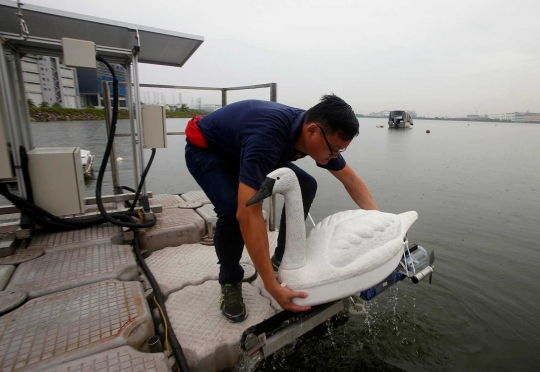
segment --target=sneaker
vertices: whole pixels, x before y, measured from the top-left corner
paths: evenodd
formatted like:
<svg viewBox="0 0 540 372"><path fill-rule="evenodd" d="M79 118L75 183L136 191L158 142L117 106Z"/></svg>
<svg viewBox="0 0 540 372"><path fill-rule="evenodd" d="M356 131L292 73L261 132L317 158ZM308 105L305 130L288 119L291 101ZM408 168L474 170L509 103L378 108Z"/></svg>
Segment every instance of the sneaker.
<svg viewBox="0 0 540 372"><path fill-rule="evenodd" d="M247 317L247 311L243 301L242 294L242 284L226 284L221 286L221 292L220 307L224 316L231 322L235 323L244 321Z"/></svg>
<svg viewBox="0 0 540 372"><path fill-rule="evenodd" d="M281 263L275 256L274 254L271 258L271 261L274 272L276 272L277 274L280 265Z"/></svg>

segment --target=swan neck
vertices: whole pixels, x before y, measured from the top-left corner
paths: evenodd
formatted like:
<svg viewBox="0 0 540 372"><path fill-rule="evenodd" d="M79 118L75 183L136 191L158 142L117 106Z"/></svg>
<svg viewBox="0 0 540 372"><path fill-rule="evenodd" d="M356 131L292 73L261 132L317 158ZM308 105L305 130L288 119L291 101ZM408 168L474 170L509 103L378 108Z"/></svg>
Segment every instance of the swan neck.
<svg viewBox="0 0 540 372"><path fill-rule="evenodd" d="M285 250L281 266L282 269L288 270L297 269L305 266L307 262L306 255L306 238L303 205L301 191L297 180L295 187L285 193L284 192L286 216L286 237Z"/></svg>

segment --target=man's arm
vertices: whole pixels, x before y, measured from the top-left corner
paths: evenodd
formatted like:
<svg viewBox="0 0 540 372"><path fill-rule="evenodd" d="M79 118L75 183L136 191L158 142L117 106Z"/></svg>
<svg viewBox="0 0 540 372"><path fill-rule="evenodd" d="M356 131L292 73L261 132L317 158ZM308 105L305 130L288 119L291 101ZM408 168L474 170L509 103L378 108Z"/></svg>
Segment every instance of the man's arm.
<svg viewBox="0 0 540 372"><path fill-rule="evenodd" d="M247 201L256 194L256 190L242 183L239 183L238 196L237 219L239 222L242 235L249 254L264 284L266 290L270 293L283 309L296 312L309 310L310 306L299 306L292 303L291 300L296 297L305 298L308 294L304 292L295 292L286 287L282 287L276 279L274 275L273 269L270 261L268 241L266 227L262 212L262 203L258 203L252 206L246 207Z"/></svg>
<svg viewBox="0 0 540 372"><path fill-rule="evenodd" d="M356 174L348 164L340 171L335 171L329 170L344 186L351 197L355 202L361 209L370 210L376 210L378 209L366 185Z"/></svg>

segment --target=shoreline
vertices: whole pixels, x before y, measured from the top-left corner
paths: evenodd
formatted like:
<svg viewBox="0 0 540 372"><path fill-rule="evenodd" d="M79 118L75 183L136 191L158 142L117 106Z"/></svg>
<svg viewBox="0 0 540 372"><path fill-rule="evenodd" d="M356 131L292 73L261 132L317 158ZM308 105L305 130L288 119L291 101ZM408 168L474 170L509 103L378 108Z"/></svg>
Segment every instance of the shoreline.
<svg viewBox="0 0 540 372"><path fill-rule="evenodd" d="M105 110L102 108L95 108L77 109L57 107L29 107L29 114L32 122L45 122L68 121L80 121L101 120L105 120ZM166 111L166 118L191 118L198 115L206 115L208 112L197 110L189 110L185 111ZM129 119L129 113L127 109L119 109L118 114L118 119Z"/></svg>
<svg viewBox="0 0 540 372"><path fill-rule="evenodd" d="M540 124L540 122L536 121L506 121L486 119L484 120L473 120L465 118L444 118L436 117L432 118L428 117L418 117L413 119L414 121L419 120L425 120L448 121L471 122L501 123L516 124L524 123L525 124ZM380 117L358 116L357 114L357 118L362 119L388 119L384 117Z"/></svg>

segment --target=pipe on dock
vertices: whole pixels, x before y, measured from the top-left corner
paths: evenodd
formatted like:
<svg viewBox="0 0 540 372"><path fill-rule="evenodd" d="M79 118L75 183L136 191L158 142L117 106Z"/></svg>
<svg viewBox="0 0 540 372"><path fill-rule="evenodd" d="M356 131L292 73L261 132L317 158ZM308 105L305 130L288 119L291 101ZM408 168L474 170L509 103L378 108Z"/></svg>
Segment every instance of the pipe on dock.
<svg viewBox="0 0 540 372"><path fill-rule="evenodd" d="M153 335L155 336L150 337L147 342L149 349L151 353L160 353L164 351L162 343L160 339L157 335Z"/></svg>

